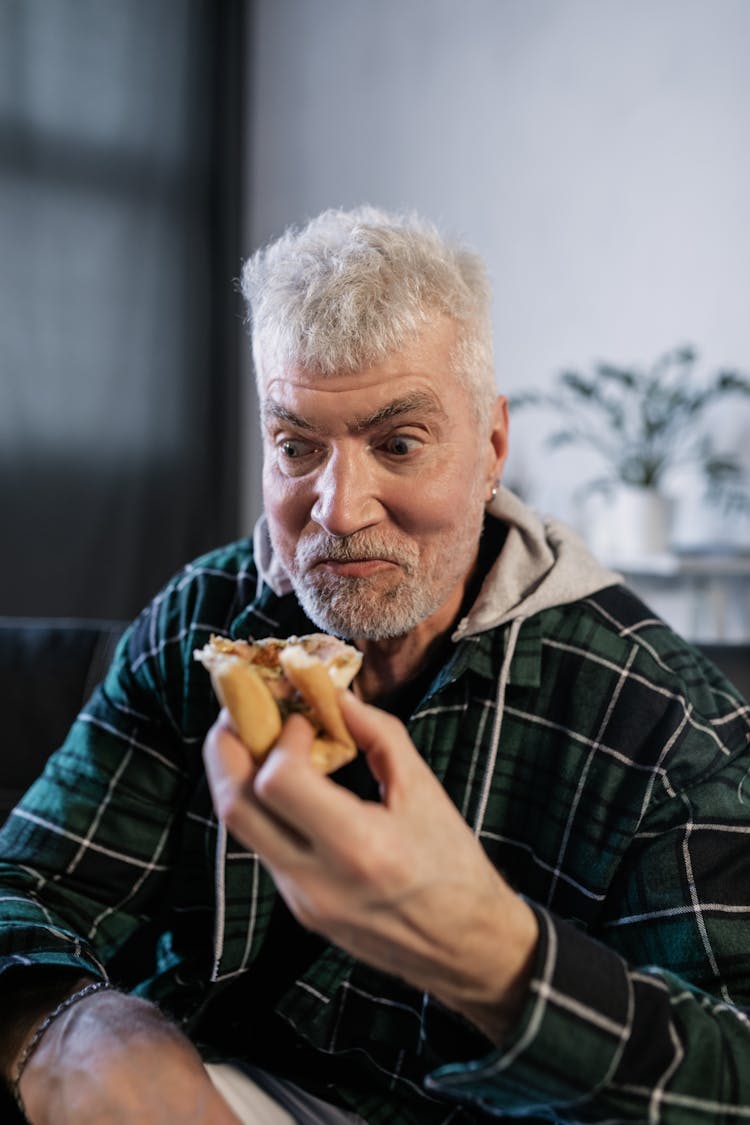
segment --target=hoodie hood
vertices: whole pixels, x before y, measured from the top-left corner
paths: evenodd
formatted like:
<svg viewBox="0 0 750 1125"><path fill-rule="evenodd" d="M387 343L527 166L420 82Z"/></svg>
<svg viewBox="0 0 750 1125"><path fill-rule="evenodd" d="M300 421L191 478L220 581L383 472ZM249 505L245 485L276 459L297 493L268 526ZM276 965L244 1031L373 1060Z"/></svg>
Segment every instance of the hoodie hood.
<svg viewBox="0 0 750 1125"><path fill-rule="evenodd" d="M578 600L622 581L622 576L602 566L591 553L581 538L563 522L553 519L542 519L507 488L500 486L495 498L487 507L487 513L507 526L507 535L499 556L487 575L477 598L467 616L460 621L453 635L455 641L520 618L527 618L543 610Z"/></svg>
<svg viewBox="0 0 750 1125"><path fill-rule="evenodd" d="M507 526L507 534L498 558L490 570L470 611L459 623L453 635L456 641L520 618L527 618L543 610L580 599L623 580L620 575L603 567L592 555L580 537L564 523L553 519L543 520L507 488L500 486L495 498L487 507L487 513ZM268 585L278 597L292 593L292 585L288 575L272 548L266 521L263 515L257 522L254 533L254 553L260 581Z"/></svg>

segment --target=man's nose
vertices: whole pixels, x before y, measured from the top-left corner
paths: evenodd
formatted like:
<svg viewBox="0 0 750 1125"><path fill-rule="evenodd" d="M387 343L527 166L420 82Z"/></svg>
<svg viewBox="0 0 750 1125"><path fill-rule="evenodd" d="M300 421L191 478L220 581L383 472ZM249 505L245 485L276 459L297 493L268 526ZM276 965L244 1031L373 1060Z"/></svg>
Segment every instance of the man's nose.
<svg viewBox="0 0 750 1125"><path fill-rule="evenodd" d="M318 476L316 483L316 498L311 510L311 517L331 536L344 537L371 525L379 520L383 508L375 494L375 484L372 471L361 457L336 451L328 460Z"/></svg>

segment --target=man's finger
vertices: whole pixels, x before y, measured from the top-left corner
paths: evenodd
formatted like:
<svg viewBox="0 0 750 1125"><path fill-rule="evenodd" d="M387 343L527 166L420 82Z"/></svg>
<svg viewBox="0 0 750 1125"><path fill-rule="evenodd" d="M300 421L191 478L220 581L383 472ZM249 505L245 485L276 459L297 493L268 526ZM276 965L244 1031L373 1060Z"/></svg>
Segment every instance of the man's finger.
<svg viewBox="0 0 750 1125"><path fill-rule="evenodd" d="M368 804L314 768L309 755L312 734L304 738L298 724L299 716L292 716L286 722L276 745L259 771L254 784L254 796L266 808L319 848L337 851L343 841L357 841L364 831L363 812Z"/></svg>
<svg viewBox="0 0 750 1125"><path fill-rule="evenodd" d="M217 814L223 818L229 806L236 802L238 795L250 792L255 772L254 762L247 748L232 730L229 721L228 713L223 709L220 716L210 729L204 742L203 753L207 776Z"/></svg>
<svg viewBox="0 0 750 1125"><path fill-rule="evenodd" d="M208 780L216 813L226 824L233 836L270 863L289 863L298 860L309 848L309 844L277 816L258 802L253 789L257 768L251 754L230 727L227 713L223 712L210 730L204 745L204 758ZM291 752L304 753L304 741L311 742L312 734L306 734L303 730L298 732L302 744Z"/></svg>
<svg viewBox="0 0 750 1125"><path fill-rule="evenodd" d="M434 776L415 747L405 727L397 718L357 698L350 691L340 695L342 711L347 726L359 747L366 756L369 767L380 784L383 798L390 806L403 794L407 793L426 774L434 782Z"/></svg>

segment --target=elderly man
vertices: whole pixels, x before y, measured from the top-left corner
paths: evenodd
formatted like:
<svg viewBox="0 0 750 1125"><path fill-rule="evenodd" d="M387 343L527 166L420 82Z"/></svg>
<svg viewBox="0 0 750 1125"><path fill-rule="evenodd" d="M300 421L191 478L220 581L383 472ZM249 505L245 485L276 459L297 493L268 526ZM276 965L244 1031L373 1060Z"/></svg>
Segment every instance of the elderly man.
<svg viewBox="0 0 750 1125"><path fill-rule="evenodd" d="M252 325L264 448L264 517L253 537L198 559L168 585L127 632L107 680L2 832L1 907L4 1070L33 1122L178 1121L478 1122L505 1115L534 1120L733 1121L750 1116L750 1028L741 1006L750 1000L750 806L742 796L749 758L750 711L725 680L594 561L564 526L542 522L499 484L507 447L507 411L494 386L487 286L480 261L421 222L366 209L327 213L255 255L242 274ZM204 670L191 657L213 632L237 638L299 635L317 628L351 640L363 653L362 671L341 707L362 755L328 779L307 760L313 731L294 715L260 770L219 714ZM144 925L157 939L154 960L133 980L128 952Z"/></svg>

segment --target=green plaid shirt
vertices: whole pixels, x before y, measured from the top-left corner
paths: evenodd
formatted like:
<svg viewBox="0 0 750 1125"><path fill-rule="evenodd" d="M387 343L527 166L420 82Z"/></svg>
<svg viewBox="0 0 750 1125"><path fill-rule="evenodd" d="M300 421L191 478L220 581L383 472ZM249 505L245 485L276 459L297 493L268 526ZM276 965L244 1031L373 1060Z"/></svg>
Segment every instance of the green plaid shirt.
<svg viewBox="0 0 750 1125"><path fill-rule="evenodd" d="M496 628L458 642L408 721L412 738L497 866L538 911L541 933L530 997L514 1037L498 1050L440 1003L324 944L284 991L277 1010L342 1098L370 1122L485 1122L491 1114L566 1121L730 1122L750 1118L750 1025L742 1006L750 1005L750 754L750 711L718 673L623 588L615 585L583 600L541 612L522 623L511 663L502 716L496 715L499 675L511 627ZM191 657L213 631L239 637L312 631L293 597L278 597L259 583L248 541L206 555L173 580L125 634L110 673L0 835L0 970L35 962L106 974L118 949L147 921L160 934L156 962L139 990L165 1006L190 1032L220 996L241 1056L244 1026L267 1018L241 998L267 932L277 894L256 856L230 839L224 848L205 782L200 747L217 710L207 674ZM501 717L499 754L487 754Z"/></svg>

